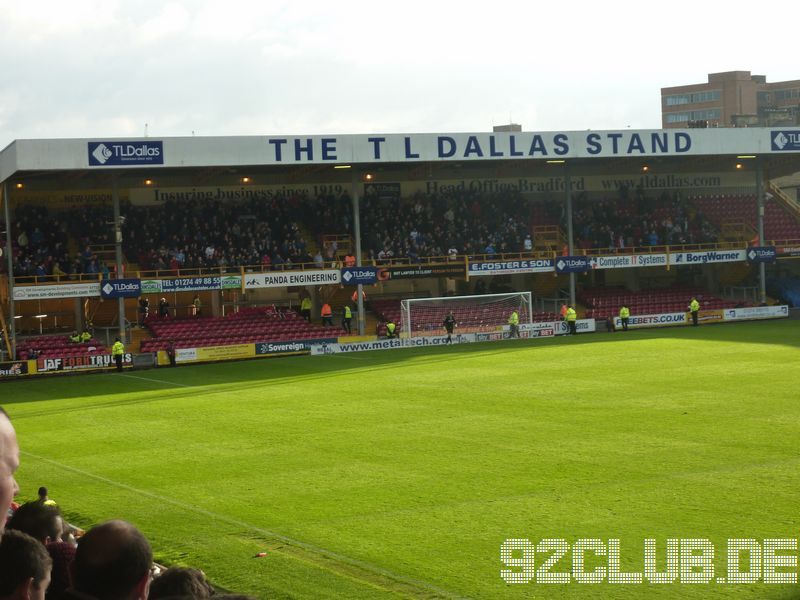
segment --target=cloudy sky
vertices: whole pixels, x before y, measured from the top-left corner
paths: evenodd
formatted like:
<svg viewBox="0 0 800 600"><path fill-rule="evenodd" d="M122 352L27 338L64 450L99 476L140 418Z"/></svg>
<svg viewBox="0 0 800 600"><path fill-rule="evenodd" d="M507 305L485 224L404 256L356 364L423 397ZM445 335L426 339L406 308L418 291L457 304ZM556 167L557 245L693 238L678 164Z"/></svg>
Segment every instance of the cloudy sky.
<svg viewBox="0 0 800 600"><path fill-rule="evenodd" d="M795 37L773 11L740 11L727 2L583 2L406 0L402 2L243 0L56 0L0 0L0 148L20 138L143 136L146 126L150 136L433 132L483 131L512 120L527 130L568 130L660 127L660 87L705 82L709 72L745 69L774 81L800 79Z"/></svg>

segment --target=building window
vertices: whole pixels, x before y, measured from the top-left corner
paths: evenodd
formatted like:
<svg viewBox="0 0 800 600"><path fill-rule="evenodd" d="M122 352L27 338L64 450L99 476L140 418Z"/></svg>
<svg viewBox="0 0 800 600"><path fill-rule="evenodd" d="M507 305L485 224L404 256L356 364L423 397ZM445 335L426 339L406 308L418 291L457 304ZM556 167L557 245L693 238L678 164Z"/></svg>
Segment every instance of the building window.
<svg viewBox="0 0 800 600"><path fill-rule="evenodd" d="M676 113L668 113L665 115L667 123L671 124L680 123L691 121L718 121L721 117L721 109L708 109L706 110L693 111Z"/></svg>
<svg viewBox="0 0 800 600"><path fill-rule="evenodd" d="M666 106L677 106L682 105L718 101L721 99L721 92L718 90L711 90L709 91L665 96L665 100Z"/></svg>
<svg viewBox="0 0 800 600"><path fill-rule="evenodd" d="M795 89L779 90L774 91L774 97L776 101L790 100L793 99L800 98L800 89L796 88Z"/></svg>

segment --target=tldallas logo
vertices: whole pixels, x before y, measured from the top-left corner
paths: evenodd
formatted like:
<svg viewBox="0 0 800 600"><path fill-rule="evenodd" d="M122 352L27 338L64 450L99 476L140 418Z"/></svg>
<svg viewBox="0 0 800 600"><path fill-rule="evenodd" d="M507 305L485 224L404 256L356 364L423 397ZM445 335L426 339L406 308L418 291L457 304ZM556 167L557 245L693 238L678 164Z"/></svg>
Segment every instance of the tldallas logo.
<svg viewBox="0 0 800 600"><path fill-rule="evenodd" d="M800 130L789 131L784 130L780 131L775 131L771 132L771 143L773 151L800 151Z"/></svg>
<svg viewBox="0 0 800 600"><path fill-rule="evenodd" d="M141 141L111 142L88 142L89 166L121 166L151 164L164 164L163 142L159 141L145 140Z"/></svg>
<svg viewBox="0 0 800 600"><path fill-rule="evenodd" d="M92 151L92 155L99 164L104 164L111 158L113 153L105 144L101 143Z"/></svg>

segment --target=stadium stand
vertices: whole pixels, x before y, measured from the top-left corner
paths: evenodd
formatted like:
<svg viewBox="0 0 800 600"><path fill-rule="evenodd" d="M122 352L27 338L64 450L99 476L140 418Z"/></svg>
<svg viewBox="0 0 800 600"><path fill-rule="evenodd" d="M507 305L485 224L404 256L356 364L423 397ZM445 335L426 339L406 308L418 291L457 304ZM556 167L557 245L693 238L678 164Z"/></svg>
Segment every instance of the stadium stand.
<svg viewBox="0 0 800 600"><path fill-rule="evenodd" d="M718 228L722 228L725 224L740 222L746 224L755 232L757 220L756 198L753 194L698 196L691 199L692 203L705 213L708 217ZM795 219L790 217L787 212L774 198L769 197L765 200L764 229L765 240L779 240L800 239L800 223Z"/></svg>
<svg viewBox="0 0 800 600"><path fill-rule="evenodd" d="M266 197L256 194L246 199L168 201L158 206L124 206L124 254L144 270L160 270L164 275L183 269L220 268L232 270L243 264L265 269L284 269L323 260L324 235L334 233L348 238L353 230L350 198L344 193L338 195ZM529 251L536 241L525 243L537 228L566 226L562 201L527 200L515 192L491 193L457 190L445 193L419 194L409 198L366 198L361 211L364 260L379 263L414 263L426 258L459 255L494 255ZM583 193L575 198L574 227L577 248L619 250L623 248L716 242L725 224L742 221L755 230L756 204L754 194L724 194L683 197L677 192L664 192L656 196L622 187L616 194L589 198ZM22 206L15 215L14 230L19 232L13 241L14 271L17 277L37 277L41 281L105 274L114 267L98 248L111 243L111 207L83 207L55 213L42 206ZM770 195L765 204L765 237L769 239L800 239L800 224ZM324 259L341 261L348 248L341 248Z"/></svg>
<svg viewBox="0 0 800 600"><path fill-rule="evenodd" d="M54 356L59 357L108 354L108 351L102 342L94 338L86 342L77 343L69 341L68 336L61 335L59 336L41 336L20 339L17 347L20 359L24 360L29 358Z"/></svg>
<svg viewBox="0 0 800 600"><path fill-rule="evenodd" d="M271 307L264 308L245 308L230 316L161 321L150 318L146 323L155 336L151 339L143 340L141 344L141 352L154 352L160 350L167 350L172 343L175 348L189 348L272 341L287 341L336 337L343 334L344 330L337 326L332 327L309 323L293 310Z"/></svg>
<svg viewBox="0 0 800 600"><path fill-rule="evenodd" d="M618 316L620 307L624 305L628 307L633 315L685 312L691 298L696 297L700 303L703 310L731 308L744 305L738 301L729 301L714 295L705 290L688 286L676 285L668 288L647 290L634 292L621 287L604 287L586 288L577 295L581 303L587 307L585 317L601 320Z"/></svg>

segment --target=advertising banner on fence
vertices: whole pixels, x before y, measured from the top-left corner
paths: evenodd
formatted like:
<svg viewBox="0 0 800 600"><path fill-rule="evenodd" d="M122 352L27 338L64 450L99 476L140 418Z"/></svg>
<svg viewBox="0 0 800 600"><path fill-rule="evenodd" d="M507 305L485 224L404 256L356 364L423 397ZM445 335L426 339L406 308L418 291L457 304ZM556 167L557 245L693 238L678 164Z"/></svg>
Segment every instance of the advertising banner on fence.
<svg viewBox="0 0 800 600"><path fill-rule="evenodd" d="M554 271L553 259L522 259L518 260L512 260L481 262L469 263L469 276L500 275L550 272Z"/></svg>
<svg viewBox="0 0 800 600"><path fill-rule="evenodd" d="M225 289L237 289L241 288L241 275L226 275L224 276L198 276L178 278L152 279L141 280L141 294L158 294L166 292L203 291Z"/></svg>
<svg viewBox="0 0 800 600"><path fill-rule="evenodd" d="M523 332L527 330L531 331L552 329L555 335L566 335L568 332L568 326L566 322L562 321L552 321L548 322L538 322L520 325L520 331ZM595 319L578 319L576 322L576 330L580 333L591 333L596 331L596 323ZM529 336L532 337L540 337L538 336Z"/></svg>
<svg viewBox="0 0 800 600"><path fill-rule="evenodd" d="M88 297L95 297L100 296L100 281L95 282L45 285L14 287L13 294L14 301L31 300L42 300L63 298Z"/></svg>
<svg viewBox="0 0 800 600"><path fill-rule="evenodd" d="M780 246L776 248L777 257L781 258L800 257L800 246Z"/></svg>
<svg viewBox="0 0 800 600"><path fill-rule="evenodd" d="M310 347L310 354L315 355L320 355L380 350L397 349L407 347L419 347L447 345L447 336L423 336L411 338L397 338L351 343L315 344ZM454 334L451 341L455 344L476 342L476 334L469 333L465 334Z"/></svg>
<svg viewBox="0 0 800 600"><path fill-rule="evenodd" d="M698 313L698 324L710 324L719 323L723 321L723 313L722 309L713 309L711 310L700 310ZM691 320L691 316L687 317L687 322Z"/></svg>
<svg viewBox="0 0 800 600"><path fill-rule="evenodd" d="M746 253L748 261L756 263L774 263L777 257L777 251L775 246L755 246L748 248Z"/></svg>
<svg viewBox="0 0 800 600"><path fill-rule="evenodd" d="M629 320L628 327L632 329L637 328L663 327L668 326L684 325L688 323L687 313L679 312L681 313L667 313L648 315L630 315ZM619 317L614 317L614 329L621 329L622 325Z"/></svg>
<svg viewBox="0 0 800 600"><path fill-rule="evenodd" d="M29 361L25 360L14 361L0 362L0 379L10 378L14 378L31 374ZM34 366L33 372L35 372L35 368Z"/></svg>
<svg viewBox="0 0 800 600"><path fill-rule="evenodd" d="M378 275L378 280L397 279L410 279L440 277L465 277L465 265L460 262L449 264L432 265L420 266L410 266L396 267L392 266L379 268Z"/></svg>
<svg viewBox="0 0 800 600"><path fill-rule="evenodd" d="M101 296L106 299L125 298L134 298L139 297L141 289L140 279L130 278L128 279L102 280L100 286Z"/></svg>
<svg viewBox="0 0 800 600"><path fill-rule="evenodd" d="M660 254L634 254L593 256L589 257L589 262L592 269L630 268L632 267L667 266L667 256L664 252Z"/></svg>
<svg viewBox="0 0 800 600"><path fill-rule="evenodd" d="M41 357L36 360L37 372L42 373L46 372L90 370L105 369L115 368L115 364L111 354L98 354L96 355L87 355L64 357ZM123 355L123 367L129 367L132 365L132 356L129 352Z"/></svg>
<svg viewBox="0 0 800 600"><path fill-rule="evenodd" d="M341 280L341 272L338 270L312 270L308 271L292 271L268 273L248 274L245 277L245 289L295 286L340 284Z"/></svg>
<svg viewBox="0 0 800 600"><path fill-rule="evenodd" d="M671 265L678 266L686 265L746 261L746 249L736 249L738 250L708 251L674 252L669 254L669 261Z"/></svg>
<svg viewBox="0 0 800 600"><path fill-rule="evenodd" d="M341 269L341 280L344 285L350 285L355 286L360 284L363 285L368 285L376 283L378 278L378 269L375 267L368 266L364 267L352 267Z"/></svg>
<svg viewBox="0 0 800 600"><path fill-rule="evenodd" d="M557 334L552 322L544 325L551 325L548 327L543 326L541 327L532 328L525 325L520 325L519 336L521 339L525 339L545 337L553 337ZM498 341L512 339L509 326L504 326L501 330L494 332L483 332L475 334L476 341L480 342L485 341Z"/></svg>
<svg viewBox="0 0 800 600"><path fill-rule="evenodd" d="M175 350L175 357L176 363L188 362L192 362L197 361L197 348L179 348Z"/></svg>
<svg viewBox="0 0 800 600"><path fill-rule="evenodd" d="M196 353L197 361L210 361L249 358L255 356L255 345L251 343L247 344L240 344L220 346L200 347L196 349Z"/></svg>
<svg viewBox="0 0 800 600"><path fill-rule="evenodd" d="M789 317L789 307L786 305L777 305L775 306L766 306L742 308L726 309L722 310L725 322L726 321L765 319Z"/></svg>
<svg viewBox="0 0 800 600"><path fill-rule="evenodd" d="M560 274L562 273L585 272L591 270L591 265L587 256L562 256L555 259L555 271Z"/></svg>
<svg viewBox="0 0 800 600"><path fill-rule="evenodd" d="M256 343L255 348L255 354L259 356L275 356L297 354L309 354L311 346L316 345L324 345L336 343L338 338L326 338L322 339L313 339L284 342L266 342Z"/></svg>

